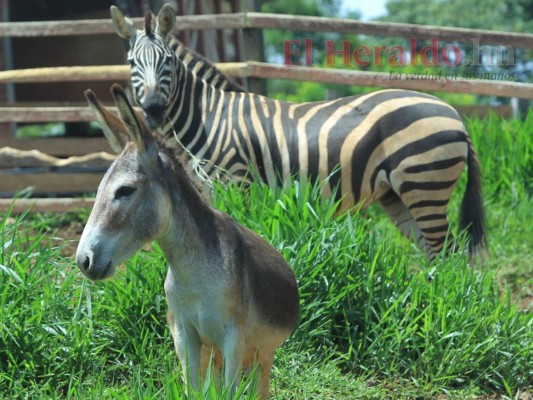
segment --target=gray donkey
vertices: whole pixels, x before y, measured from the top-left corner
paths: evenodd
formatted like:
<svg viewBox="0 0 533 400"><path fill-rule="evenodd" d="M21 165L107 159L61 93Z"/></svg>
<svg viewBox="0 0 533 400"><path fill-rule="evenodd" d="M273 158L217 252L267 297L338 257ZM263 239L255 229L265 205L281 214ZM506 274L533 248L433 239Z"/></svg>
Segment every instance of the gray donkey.
<svg viewBox="0 0 533 400"><path fill-rule="evenodd" d="M117 266L145 244L154 240L158 242L169 264L164 286L169 306L168 321L185 378L189 377L192 388L198 389L200 375L207 365L206 355L214 354L215 365L222 370L225 385L230 386L233 394L240 380L242 368L257 363L260 368L260 392L262 400L268 397L270 372L275 351L297 326L300 311L297 285L293 271L279 253L256 233L240 225L225 214L210 207L200 194L189 173L180 150L172 139L167 143L151 134L144 121L133 109L120 86L114 84L111 90L120 115L120 119L102 107L92 91L86 90L85 95L108 140L124 149L104 176L98 190L94 207L82 234L76 254L77 265L89 279L98 280L112 276Z"/></svg>

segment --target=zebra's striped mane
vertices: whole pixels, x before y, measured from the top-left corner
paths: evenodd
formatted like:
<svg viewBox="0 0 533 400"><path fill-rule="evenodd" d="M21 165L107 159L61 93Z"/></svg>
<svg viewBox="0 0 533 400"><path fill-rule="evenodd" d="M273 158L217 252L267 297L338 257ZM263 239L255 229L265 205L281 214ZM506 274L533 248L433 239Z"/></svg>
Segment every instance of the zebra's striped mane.
<svg viewBox="0 0 533 400"><path fill-rule="evenodd" d="M168 35L169 39L168 45L175 53L179 61L188 69L192 70L196 76L201 77L205 82L214 87L225 91L236 92L247 92L247 89L219 70L210 60L191 49L187 47L173 35Z"/></svg>

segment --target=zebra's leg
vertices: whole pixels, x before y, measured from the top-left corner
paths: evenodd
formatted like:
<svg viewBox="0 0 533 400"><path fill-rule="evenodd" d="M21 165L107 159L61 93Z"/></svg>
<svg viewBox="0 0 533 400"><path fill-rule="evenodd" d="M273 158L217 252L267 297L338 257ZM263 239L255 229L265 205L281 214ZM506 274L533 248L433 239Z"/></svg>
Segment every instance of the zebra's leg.
<svg viewBox="0 0 533 400"><path fill-rule="evenodd" d="M427 245L425 241L425 237L413 218L412 214L399 197L393 190L390 190L378 200L379 202L390 218L405 236L418 244L419 248L426 250Z"/></svg>
<svg viewBox="0 0 533 400"><path fill-rule="evenodd" d="M441 252L446 244L446 251L453 250L453 246L454 240L453 236L449 231L449 225L447 217L447 209L448 199L442 200L431 200L419 201L415 203L408 204L411 213L419 229L422 233L424 237L426 245L425 249L429 259L431 261Z"/></svg>
<svg viewBox="0 0 533 400"><path fill-rule="evenodd" d="M391 219L406 237L417 243L420 249L426 253L431 262L442 250L446 243L453 243L453 235L448 232L447 207L448 200L443 201L437 200L421 201L414 203L408 203L394 192L391 190L378 200Z"/></svg>

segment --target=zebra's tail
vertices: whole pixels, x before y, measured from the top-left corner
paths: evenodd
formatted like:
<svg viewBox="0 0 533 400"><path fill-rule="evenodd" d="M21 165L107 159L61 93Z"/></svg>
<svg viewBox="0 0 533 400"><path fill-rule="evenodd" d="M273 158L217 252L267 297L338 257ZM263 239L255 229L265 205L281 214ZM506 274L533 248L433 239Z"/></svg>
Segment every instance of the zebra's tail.
<svg viewBox="0 0 533 400"><path fill-rule="evenodd" d="M478 158L471 141L467 134L468 150L467 163L468 171L466 188L461 205L460 214L459 227L461 231L466 229L469 239L469 256L471 257L480 250L486 249L485 228L486 224L482 194L481 175Z"/></svg>

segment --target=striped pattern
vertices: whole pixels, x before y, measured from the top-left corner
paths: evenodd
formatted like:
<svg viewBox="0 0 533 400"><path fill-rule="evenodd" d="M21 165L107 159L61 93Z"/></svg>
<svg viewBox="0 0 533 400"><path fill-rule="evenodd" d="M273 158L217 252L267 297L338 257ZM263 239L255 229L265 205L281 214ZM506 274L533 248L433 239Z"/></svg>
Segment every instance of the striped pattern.
<svg viewBox="0 0 533 400"><path fill-rule="evenodd" d="M145 84L155 78L166 98L166 123L159 129L162 134L174 134L196 157L210 161L206 172L213 176L220 167L239 179L252 179L251 168L256 170L262 180L272 186L288 183L295 174L302 180L325 180L324 193L327 197L337 188L342 210L349 210L359 202L366 206L378 201L402 232L413 240L433 258L441 251L448 236L447 203L466 164L469 169L469 180L463 203L463 211L469 210L471 214L462 216L462 228L468 228L471 238L471 250L484 244L484 219L478 160L461 119L454 109L433 96L407 90L384 90L360 96L343 98L330 101L297 104L274 100L256 94L222 90L207 83L190 64L176 56L165 41L156 35L145 41L140 31L130 51L134 93L142 93ZM156 71L165 71L165 76L158 76ZM147 71L152 71L156 76L147 76ZM137 100L142 107L142 97L137 96ZM171 71L171 80L166 74Z"/></svg>
<svg viewBox="0 0 533 400"><path fill-rule="evenodd" d="M167 45L174 53L178 59L182 62L184 66L213 87L228 91L244 92L247 90L235 81L222 73L212 62L190 49L186 47L173 36L169 36Z"/></svg>
<svg viewBox="0 0 533 400"><path fill-rule="evenodd" d="M241 92L247 91L233 80L225 75L211 62L192 50L186 47L172 36L168 38L167 46L160 48L146 45L146 42L150 42L156 34L147 35L142 30L137 37L133 47L128 54L128 61L132 67L131 72L131 78L132 86L135 90L135 98L139 104L144 103L146 94L144 90L147 87L158 87L166 99L170 99L170 94L174 89L175 82L172 78L176 70L175 59L182 63L185 67L213 87L223 90ZM136 62L134 55L143 51L143 63ZM165 41L160 36L158 40ZM160 58L166 62L159 62Z"/></svg>

